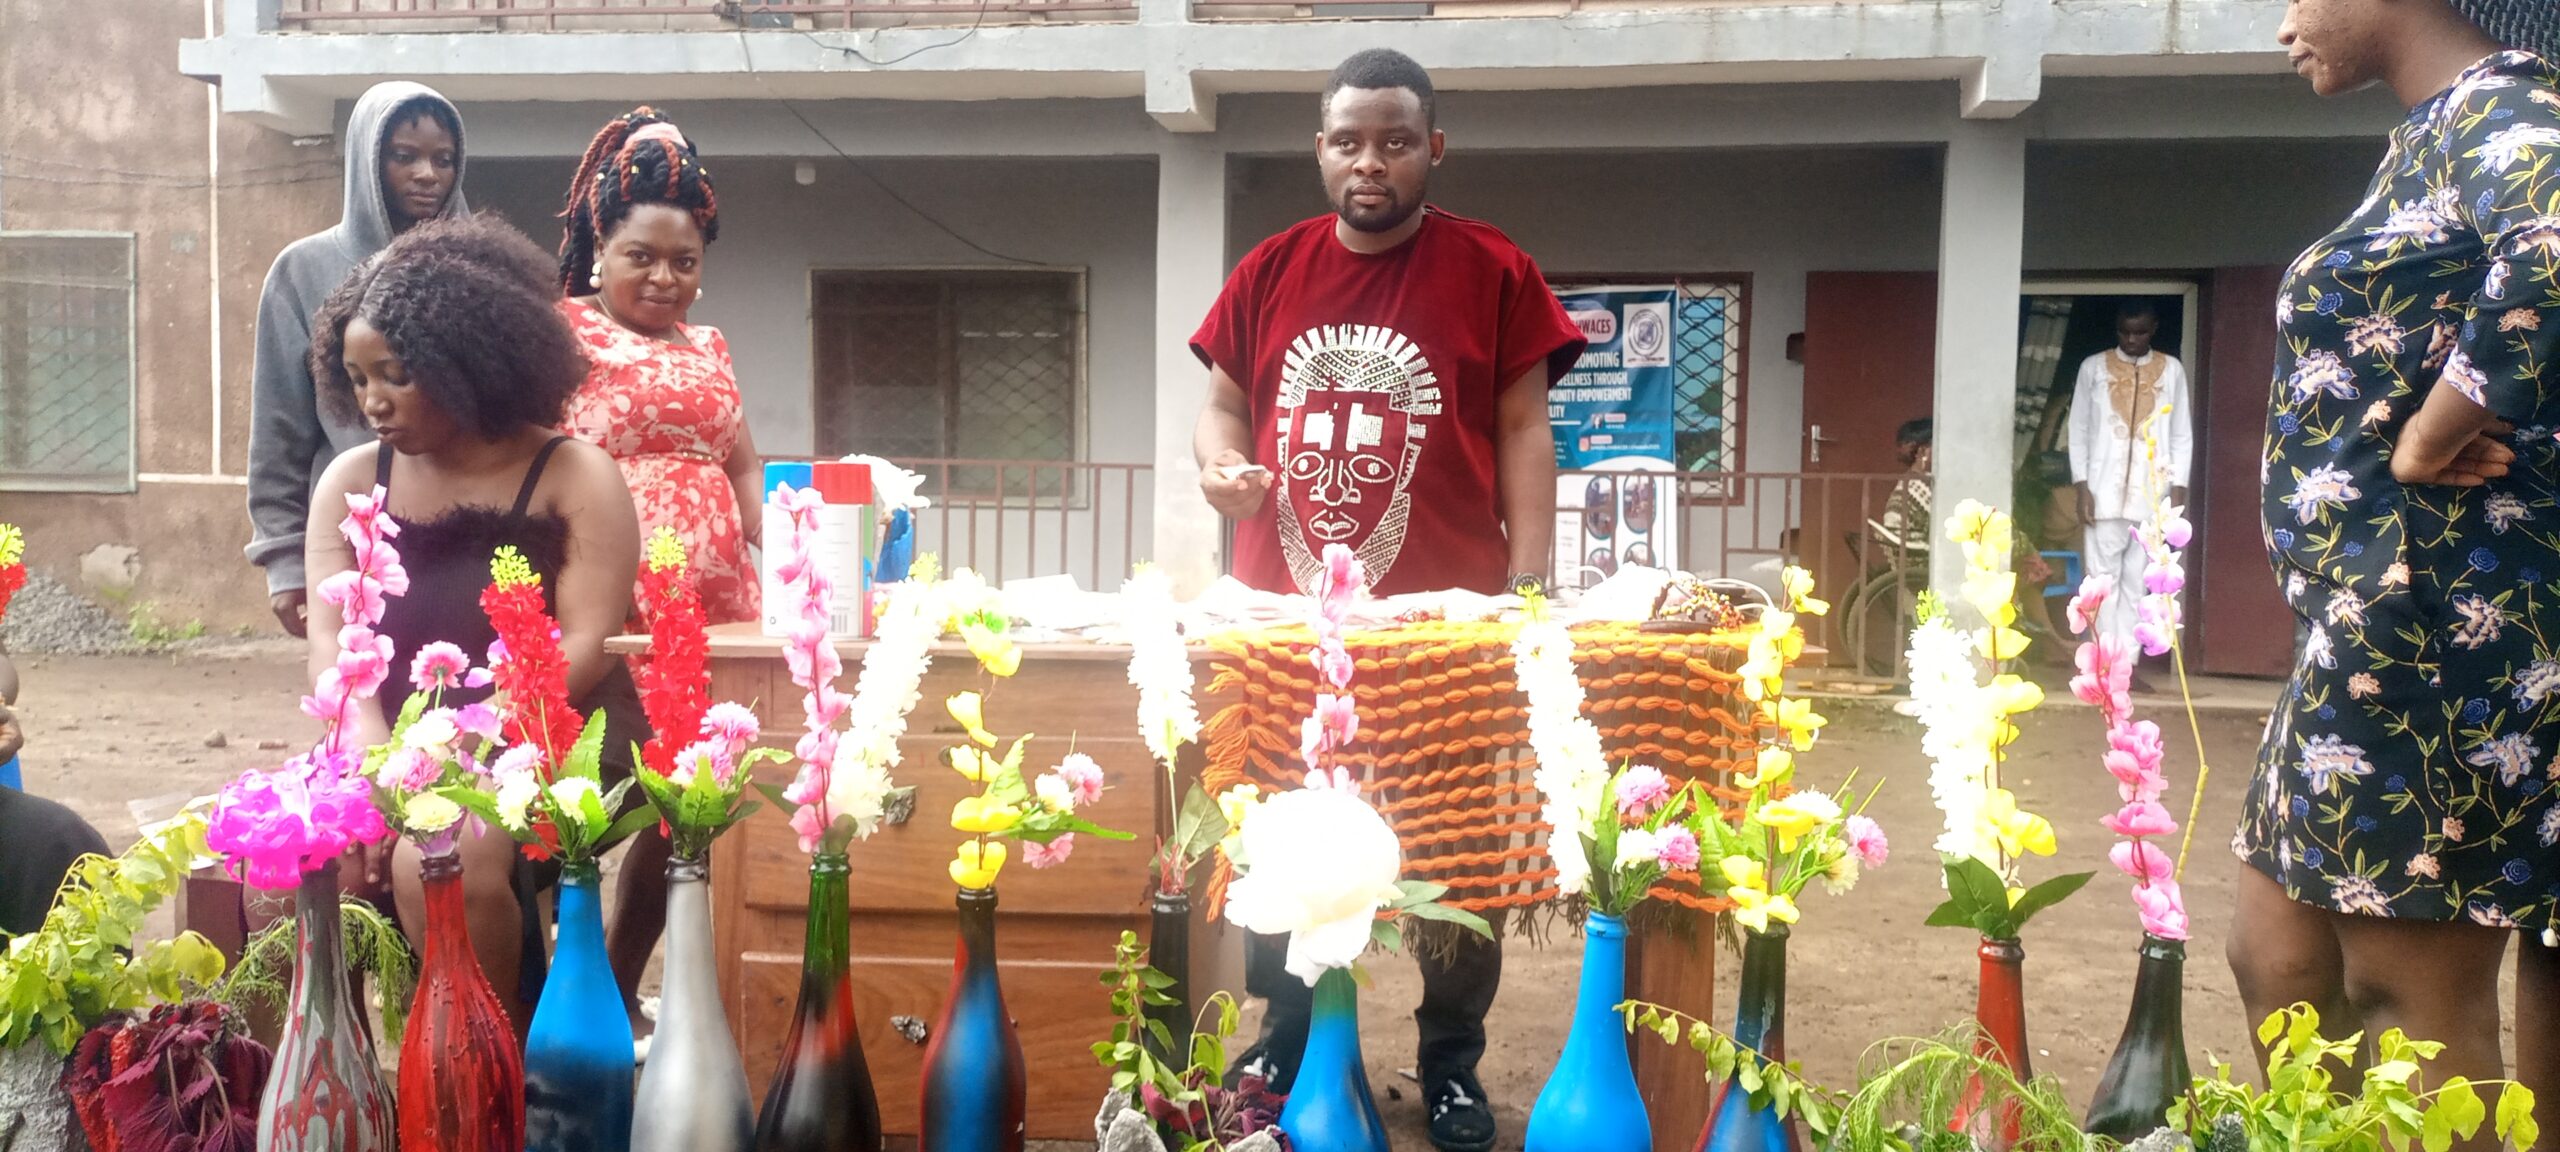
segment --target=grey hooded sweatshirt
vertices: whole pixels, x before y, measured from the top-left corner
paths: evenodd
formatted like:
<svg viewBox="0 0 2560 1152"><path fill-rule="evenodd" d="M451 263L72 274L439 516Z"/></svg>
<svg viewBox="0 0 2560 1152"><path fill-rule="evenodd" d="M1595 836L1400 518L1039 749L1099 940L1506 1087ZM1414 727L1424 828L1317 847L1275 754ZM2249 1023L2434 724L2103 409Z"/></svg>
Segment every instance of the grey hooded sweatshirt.
<svg viewBox="0 0 2560 1152"><path fill-rule="evenodd" d="M245 550L249 560L265 569L269 594L305 589L304 537L312 491L325 467L343 451L375 439L363 421L331 414L321 407L308 363L314 313L353 270L391 242L395 230L384 194L381 157L393 111L414 99L428 99L454 109L439 93L415 82L395 81L372 86L354 105L346 133L343 217L337 226L294 242L278 256L265 281L258 313L253 362L253 400L248 467L248 506L254 537ZM455 183L440 215L449 218L468 214L462 189L464 148L457 138Z"/></svg>

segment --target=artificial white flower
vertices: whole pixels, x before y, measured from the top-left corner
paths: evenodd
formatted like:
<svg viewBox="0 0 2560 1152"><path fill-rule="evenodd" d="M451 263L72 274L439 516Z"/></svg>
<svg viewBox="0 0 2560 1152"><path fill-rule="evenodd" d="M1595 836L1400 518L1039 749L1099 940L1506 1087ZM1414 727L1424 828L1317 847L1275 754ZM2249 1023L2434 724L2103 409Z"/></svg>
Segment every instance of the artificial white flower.
<svg viewBox="0 0 2560 1152"><path fill-rule="evenodd" d="M886 812L888 795L894 790L894 783L884 767L865 761L851 761L840 758L829 780L827 811L839 819L850 818L854 823L856 837L866 839L875 832Z"/></svg>
<svg viewBox="0 0 2560 1152"><path fill-rule="evenodd" d="M1978 858L1997 868L2000 862L1996 841L1984 835L1981 814L1997 753L1989 729L1977 719L1989 715L1988 687L1980 679L1971 638L1942 615L1914 629L1908 655L1911 697L1923 729L1922 751L1931 761L1930 785L1933 797L1945 817L1945 829L1935 844L1941 854Z"/></svg>
<svg viewBox="0 0 2560 1152"><path fill-rule="evenodd" d="M846 715L850 738L842 747L851 757L883 770L869 778L883 784L881 802L885 802L887 770L900 763L899 742L910 714L920 701L919 686L930 660L930 646L942 631L943 616L933 586L911 583L896 588L882 607L872 643L866 653ZM840 755L836 767L840 778L848 758Z"/></svg>
<svg viewBox="0 0 2560 1152"><path fill-rule="evenodd" d="M1063 813L1072 811L1074 798L1073 787L1062 777L1055 774L1044 774L1034 782L1033 791L1040 803L1052 812Z"/></svg>
<svg viewBox="0 0 2560 1152"><path fill-rule="evenodd" d="M1286 970L1312 986L1325 970L1350 967L1367 947L1376 910L1396 899L1402 852L1394 832L1378 813L1349 789L1305 788L1274 794L1257 805L1243 832L1243 857L1253 862L1227 890L1227 918L1251 932L1289 935Z"/></svg>
<svg viewBox="0 0 2560 1152"><path fill-rule="evenodd" d="M405 823L408 830L414 833L432 835L450 829L460 818L463 811L460 806L443 796L435 793L424 793L408 798L404 808Z"/></svg>
<svg viewBox="0 0 2560 1152"><path fill-rule="evenodd" d="M496 793L495 801L501 824L512 833L521 834L528 829L528 809L541 792L541 784L530 772L508 775L503 778Z"/></svg>
<svg viewBox="0 0 2560 1152"><path fill-rule="evenodd" d="M1606 796L1610 773L1597 727L1582 714L1586 694L1573 665L1571 635L1562 623L1549 619L1524 622L1513 644L1515 680L1526 699L1529 742L1538 766L1532 777L1543 799L1541 820L1549 825L1548 852L1558 871L1557 884L1566 895L1578 895L1588 890L1592 867L1582 844L1600 818L1615 818Z"/></svg>
<svg viewBox="0 0 2560 1152"><path fill-rule="evenodd" d="M423 714L403 731L403 747L424 751L436 751L450 748L460 736L451 709L437 709Z"/></svg>
<svg viewBox="0 0 2560 1152"><path fill-rule="evenodd" d="M1631 828L1620 832L1613 871L1623 871L1631 867L1658 863L1661 855L1661 837L1659 833L1641 828Z"/></svg>
<svg viewBox="0 0 2560 1152"><path fill-rule="evenodd" d="M1173 611L1175 600L1170 577L1162 570L1151 565L1138 568L1122 587L1122 604L1131 652L1128 677L1139 692L1138 718L1140 733L1151 754L1161 764L1172 764L1182 745L1196 741L1202 728L1193 699L1194 672Z"/></svg>

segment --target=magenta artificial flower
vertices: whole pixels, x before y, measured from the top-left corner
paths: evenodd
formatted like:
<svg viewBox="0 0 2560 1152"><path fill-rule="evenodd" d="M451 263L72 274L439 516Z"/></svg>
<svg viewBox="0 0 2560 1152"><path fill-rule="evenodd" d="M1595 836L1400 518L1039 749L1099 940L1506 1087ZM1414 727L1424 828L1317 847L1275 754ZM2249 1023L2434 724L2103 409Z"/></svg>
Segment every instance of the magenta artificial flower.
<svg viewBox="0 0 2560 1152"><path fill-rule="evenodd" d="M1857 858L1862 867L1874 868L1885 864L1889 851L1889 844L1885 833L1876 821L1863 815L1851 815L1845 820L1844 833L1849 851Z"/></svg>
<svg viewBox="0 0 2560 1152"><path fill-rule="evenodd" d="M2117 812L2102 819L2102 824L2119 835L2138 838L2170 835L2177 830L2177 823L2165 807L2155 800L2141 800L2127 804Z"/></svg>
<svg viewBox="0 0 2560 1152"><path fill-rule="evenodd" d="M1302 724L1302 758L1311 766L1316 764L1321 753L1344 747L1357 735L1359 725L1354 698L1347 694L1318 694L1314 711Z"/></svg>
<svg viewBox="0 0 2560 1152"><path fill-rule="evenodd" d="M410 672L411 685L418 691L426 692L460 688L470 669L469 659L459 647L448 642L439 641L422 646L415 655Z"/></svg>
<svg viewBox="0 0 2560 1152"><path fill-rule="evenodd" d="M741 755L760 735L760 723L752 710L734 702L723 701L712 705L704 712L700 735L719 742L732 758Z"/></svg>
<svg viewBox="0 0 2560 1152"><path fill-rule="evenodd" d="M2183 566L2173 561L2152 563L2147 567L2144 577L2146 590L2153 596L2174 596L2185 588L2185 574Z"/></svg>
<svg viewBox="0 0 2560 1152"><path fill-rule="evenodd" d="M2165 748L2160 730L2155 722L2144 720L2128 724L2120 722L2111 726L2108 732L2109 748L2103 759L2104 765L2119 783L2121 798L2126 802L2157 800L2166 788L2164 770Z"/></svg>
<svg viewBox="0 0 2560 1152"><path fill-rule="evenodd" d="M2170 879L2174 870L2174 862L2163 850L2146 841L2130 840L2119 842L2110 851L2110 860L2121 872L2138 881L2152 882Z"/></svg>
<svg viewBox="0 0 2560 1152"><path fill-rule="evenodd" d="M2132 893L2144 931L2150 935L2168 940L2183 941L2189 939L2189 923L2183 907L2182 891L2174 879L2162 878L2145 885L2136 886Z"/></svg>
<svg viewBox="0 0 2560 1152"><path fill-rule="evenodd" d="M250 770L223 788L208 820L207 847L223 856L230 874L249 885L270 890L295 888L306 873L330 865L353 844L380 842L390 831L374 804L369 783L349 764L317 753L300 757L273 771Z"/></svg>
<svg viewBox="0 0 2560 1152"><path fill-rule="evenodd" d="M1630 824L1641 823L1669 802L1673 789L1660 769L1647 765L1638 765L1628 769L1620 776L1616 785L1616 801L1621 822Z"/></svg>
<svg viewBox="0 0 2560 1152"><path fill-rule="evenodd" d="M1075 806L1082 807L1095 803L1100 799L1105 788L1104 772L1091 757L1081 753L1072 753L1063 758L1053 771L1071 787Z"/></svg>
<svg viewBox="0 0 2560 1152"><path fill-rule="evenodd" d="M1074 833L1066 833L1045 844L1034 840L1021 840L1022 859L1035 870L1053 867L1063 863L1071 856L1074 848L1075 838Z"/></svg>
<svg viewBox="0 0 2560 1152"><path fill-rule="evenodd" d="M2113 587L2111 578L2092 574L2084 580L2080 589L2069 602L2066 615L2073 634L2087 633L2093 625L2104 602L2112 593Z"/></svg>
<svg viewBox="0 0 2560 1152"><path fill-rule="evenodd" d="M1658 845L1658 860L1666 870L1678 872L1693 872L1697 870L1701 856L1701 847L1694 834L1687 827L1675 826L1662 832Z"/></svg>
<svg viewBox="0 0 2560 1152"><path fill-rule="evenodd" d="M496 709L484 703L473 703L454 710L453 719L458 730L464 734L477 737L485 743L497 741L503 728L503 718Z"/></svg>

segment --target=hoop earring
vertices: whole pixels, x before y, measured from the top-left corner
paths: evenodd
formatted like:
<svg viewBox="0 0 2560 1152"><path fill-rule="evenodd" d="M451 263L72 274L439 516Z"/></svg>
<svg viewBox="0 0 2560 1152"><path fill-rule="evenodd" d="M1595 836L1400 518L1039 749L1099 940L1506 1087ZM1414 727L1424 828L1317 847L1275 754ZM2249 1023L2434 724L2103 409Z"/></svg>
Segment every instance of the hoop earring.
<svg viewBox="0 0 2560 1152"><path fill-rule="evenodd" d="M590 274L588 281L590 288L601 288L601 261L591 264Z"/></svg>

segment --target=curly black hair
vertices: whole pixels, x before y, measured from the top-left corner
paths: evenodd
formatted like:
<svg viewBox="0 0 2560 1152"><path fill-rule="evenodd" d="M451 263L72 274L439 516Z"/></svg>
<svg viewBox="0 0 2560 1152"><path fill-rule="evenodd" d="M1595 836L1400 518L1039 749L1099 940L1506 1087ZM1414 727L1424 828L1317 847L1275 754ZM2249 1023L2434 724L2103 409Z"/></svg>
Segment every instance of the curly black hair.
<svg viewBox="0 0 2560 1152"><path fill-rule="evenodd" d="M673 123L645 104L607 123L591 141L570 184L559 216L566 222L558 259L558 283L563 296L582 296L590 290L600 243L642 205L663 204L689 213L707 245L718 238L717 196L708 171L699 161L689 138L683 143L662 139L634 140L630 138L644 126Z"/></svg>
<svg viewBox="0 0 2560 1152"><path fill-rule="evenodd" d="M343 416L355 410L354 386L342 363L345 330L359 317L382 334L406 368L410 382L463 427L492 440L526 426L554 427L588 371L584 349L556 308L550 285L550 258L524 235L494 216L484 215L419 223L358 268L329 297L315 316L310 367L324 403Z"/></svg>

